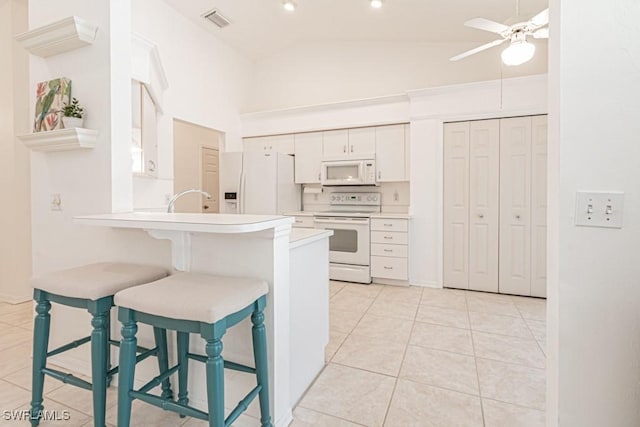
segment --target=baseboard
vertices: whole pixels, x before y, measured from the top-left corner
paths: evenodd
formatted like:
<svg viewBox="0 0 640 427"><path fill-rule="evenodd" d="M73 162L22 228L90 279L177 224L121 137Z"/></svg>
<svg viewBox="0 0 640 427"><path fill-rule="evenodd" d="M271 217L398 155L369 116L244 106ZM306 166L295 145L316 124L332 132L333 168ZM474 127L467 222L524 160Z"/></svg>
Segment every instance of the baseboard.
<svg viewBox="0 0 640 427"><path fill-rule="evenodd" d="M407 287L411 284L407 281L399 280L387 279L375 278L376 277L372 278L372 283L375 284L389 285L392 286Z"/></svg>
<svg viewBox="0 0 640 427"><path fill-rule="evenodd" d="M32 295L31 293L23 295L14 295L10 294L0 293L0 302L4 302L12 304L18 304L26 302L32 300Z"/></svg>
<svg viewBox="0 0 640 427"><path fill-rule="evenodd" d="M417 282L413 281L409 284L412 286L424 287L429 288L442 289L443 287L439 284L436 282L432 281L422 282Z"/></svg>

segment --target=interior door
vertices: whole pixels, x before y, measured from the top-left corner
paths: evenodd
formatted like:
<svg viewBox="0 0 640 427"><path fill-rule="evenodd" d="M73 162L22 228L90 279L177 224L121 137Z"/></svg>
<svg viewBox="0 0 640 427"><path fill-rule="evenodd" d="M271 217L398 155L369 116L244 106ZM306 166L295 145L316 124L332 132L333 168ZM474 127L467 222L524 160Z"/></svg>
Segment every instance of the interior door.
<svg viewBox="0 0 640 427"><path fill-rule="evenodd" d="M501 293L531 295L531 117L520 117L500 120L500 206L499 289Z"/></svg>
<svg viewBox="0 0 640 427"><path fill-rule="evenodd" d="M219 213L219 159L218 150L208 147L201 147L201 158L202 164L201 168L202 174L202 189L211 195L211 199L203 199L202 206L202 213Z"/></svg>
<svg viewBox="0 0 640 427"><path fill-rule="evenodd" d="M498 292L499 288L498 283L499 203L499 172L500 120L483 120L470 122L469 201L469 289L493 292Z"/></svg>
<svg viewBox="0 0 640 427"><path fill-rule="evenodd" d="M531 296L546 297L547 269L546 261L547 233L547 122L547 116L533 116L532 121L532 177L531 200L532 206L531 229Z"/></svg>
<svg viewBox="0 0 640 427"><path fill-rule="evenodd" d="M444 125L444 255L444 286L454 288L469 289L469 160L470 126L468 121L461 123L448 123Z"/></svg>

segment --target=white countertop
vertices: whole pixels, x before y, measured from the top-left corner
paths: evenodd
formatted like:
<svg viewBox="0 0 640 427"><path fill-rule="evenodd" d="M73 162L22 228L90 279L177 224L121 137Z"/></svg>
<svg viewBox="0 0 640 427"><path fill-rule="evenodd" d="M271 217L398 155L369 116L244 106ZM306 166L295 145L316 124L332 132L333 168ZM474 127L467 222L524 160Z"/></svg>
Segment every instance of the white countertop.
<svg viewBox="0 0 640 427"><path fill-rule="evenodd" d="M305 245L321 239L330 237L334 234L332 230L325 230L309 228L293 228L290 237L290 249Z"/></svg>
<svg viewBox="0 0 640 427"><path fill-rule="evenodd" d="M289 216L313 216L314 214L314 212L308 211L297 211L293 212L284 212L284 215Z"/></svg>
<svg viewBox="0 0 640 427"><path fill-rule="evenodd" d="M411 215L407 213L395 213L389 212L391 213L377 213L371 214L371 218L378 218L397 219L411 219Z"/></svg>
<svg viewBox="0 0 640 427"><path fill-rule="evenodd" d="M284 216L264 215L216 214L181 213L139 212L121 213L80 216L75 217L74 221L79 224L87 225L154 230L161 230L228 234L256 232L294 223L294 218Z"/></svg>

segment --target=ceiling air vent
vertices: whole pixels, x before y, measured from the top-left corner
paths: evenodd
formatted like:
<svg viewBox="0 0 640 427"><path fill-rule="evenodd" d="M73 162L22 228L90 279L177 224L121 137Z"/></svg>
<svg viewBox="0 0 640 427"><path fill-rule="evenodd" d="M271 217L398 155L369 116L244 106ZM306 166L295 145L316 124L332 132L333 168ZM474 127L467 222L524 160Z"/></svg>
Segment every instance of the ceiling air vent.
<svg viewBox="0 0 640 427"><path fill-rule="evenodd" d="M210 21L220 28L224 28L228 26L230 22L227 18L222 15L218 9L214 9L207 12L202 15L202 17Z"/></svg>

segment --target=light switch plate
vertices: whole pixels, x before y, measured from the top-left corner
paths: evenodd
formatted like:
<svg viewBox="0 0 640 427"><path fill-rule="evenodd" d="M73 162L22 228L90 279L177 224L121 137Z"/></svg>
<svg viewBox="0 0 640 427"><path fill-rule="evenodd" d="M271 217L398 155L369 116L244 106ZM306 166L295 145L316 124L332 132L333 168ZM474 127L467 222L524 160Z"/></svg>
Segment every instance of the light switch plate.
<svg viewBox="0 0 640 427"><path fill-rule="evenodd" d="M575 225L580 226L615 228L622 228L623 221L624 193L620 192L577 192L576 202Z"/></svg>

